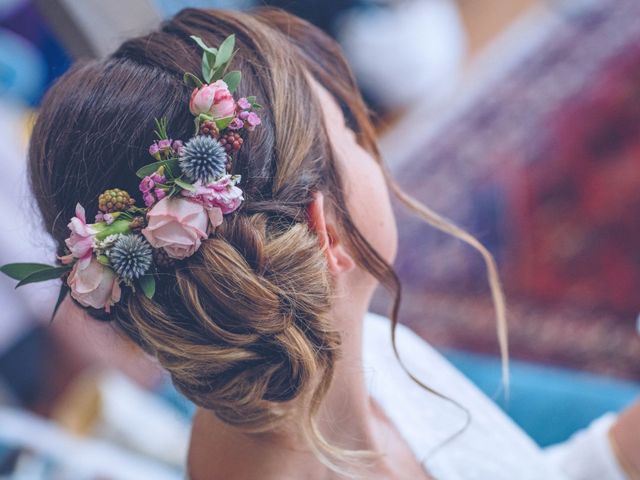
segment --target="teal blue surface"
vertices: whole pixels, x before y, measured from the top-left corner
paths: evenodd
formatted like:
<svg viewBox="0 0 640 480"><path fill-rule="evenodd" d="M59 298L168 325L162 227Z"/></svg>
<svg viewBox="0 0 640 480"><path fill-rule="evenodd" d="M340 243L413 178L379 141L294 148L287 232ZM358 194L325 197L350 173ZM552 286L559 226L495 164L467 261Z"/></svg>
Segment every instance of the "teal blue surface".
<svg viewBox="0 0 640 480"><path fill-rule="evenodd" d="M618 412L640 396L640 384L577 371L520 361L511 361L511 384L508 403L503 393L499 393L501 384L500 360L494 356L474 354L457 350L441 350L443 354L484 392L498 403L539 445L544 446L563 441L576 431L587 426L592 420L609 411Z"/></svg>

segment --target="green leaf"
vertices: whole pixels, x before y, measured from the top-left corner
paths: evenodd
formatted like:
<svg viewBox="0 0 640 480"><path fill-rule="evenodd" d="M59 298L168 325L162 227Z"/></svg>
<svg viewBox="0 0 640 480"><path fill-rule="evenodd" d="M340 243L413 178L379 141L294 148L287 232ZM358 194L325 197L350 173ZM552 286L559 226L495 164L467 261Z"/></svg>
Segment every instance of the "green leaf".
<svg viewBox="0 0 640 480"><path fill-rule="evenodd" d="M213 70L211 77L210 83L214 82L222 78L226 67L227 66L223 65Z"/></svg>
<svg viewBox="0 0 640 480"><path fill-rule="evenodd" d="M20 281L32 274L38 271L50 269L56 267L51 265L36 263L10 263L0 267L0 272L1 272L14 279Z"/></svg>
<svg viewBox="0 0 640 480"><path fill-rule="evenodd" d="M203 77L206 83L210 83L215 69L213 66L216 60L216 56L210 53L205 51L202 57L202 68L201 66Z"/></svg>
<svg viewBox="0 0 640 480"><path fill-rule="evenodd" d="M178 178L176 178L173 182L181 188L185 190L192 191L190 192L196 191L196 189L193 185L186 182Z"/></svg>
<svg viewBox="0 0 640 480"><path fill-rule="evenodd" d="M149 273L144 275L139 278L139 283L144 293L147 298L152 299L155 293L156 285L155 278L153 274Z"/></svg>
<svg viewBox="0 0 640 480"><path fill-rule="evenodd" d="M185 85L190 86L191 86L192 83L195 88L200 88L203 86L203 82L195 75L191 73L187 72L185 72L183 76L183 81Z"/></svg>
<svg viewBox="0 0 640 480"><path fill-rule="evenodd" d="M139 178L143 178L147 176L151 175L159 169L162 165L167 170L173 175L179 171L179 163L177 158L172 158L148 164L140 168L136 173Z"/></svg>
<svg viewBox="0 0 640 480"><path fill-rule="evenodd" d="M248 96L250 97L246 97L247 101L252 104L254 104L255 103L257 99L256 96Z"/></svg>
<svg viewBox="0 0 640 480"><path fill-rule="evenodd" d="M264 107L260 104L256 103L252 103L252 108L255 109L261 109Z"/></svg>
<svg viewBox="0 0 640 480"><path fill-rule="evenodd" d="M61 304L66 297L67 293L71 290L70 289L66 283L62 283L57 300L50 320L51 322L53 321L58 310Z"/></svg>
<svg viewBox="0 0 640 480"><path fill-rule="evenodd" d="M96 257L96 258L99 263L105 266L109 266L110 262L109 263L109 258L105 255L100 255Z"/></svg>
<svg viewBox="0 0 640 480"><path fill-rule="evenodd" d="M226 38L220 46L217 53L214 65L214 69L224 65L230 61L235 45L235 33Z"/></svg>
<svg viewBox="0 0 640 480"><path fill-rule="evenodd" d="M226 74L223 78L223 80L227 85L231 93L235 92L236 89L241 79L241 71L235 70Z"/></svg>
<svg viewBox="0 0 640 480"><path fill-rule="evenodd" d="M17 288L23 285L50 280L53 279L58 278L64 273L72 269L71 264L66 266L58 267L50 267L46 269L39 270L32 273L24 278L17 284L15 288Z"/></svg>
<svg viewBox="0 0 640 480"><path fill-rule="evenodd" d="M219 130L222 130L228 126L235 117L236 116L229 116L231 117L226 117L221 119L217 119L215 122Z"/></svg>
<svg viewBox="0 0 640 480"><path fill-rule="evenodd" d="M193 35L189 37L192 38L203 50L215 55L219 52L217 49L212 47L208 47L198 36Z"/></svg>
<svg viewBox="0 0 640 480"><path fill-rule="evenodd" d="M95 237L98 240L103 240L111 235L122 234L127 233L130 229L131 221L124 219L119 219L121 220L116 220L101 231L96 234Z"/></svg>

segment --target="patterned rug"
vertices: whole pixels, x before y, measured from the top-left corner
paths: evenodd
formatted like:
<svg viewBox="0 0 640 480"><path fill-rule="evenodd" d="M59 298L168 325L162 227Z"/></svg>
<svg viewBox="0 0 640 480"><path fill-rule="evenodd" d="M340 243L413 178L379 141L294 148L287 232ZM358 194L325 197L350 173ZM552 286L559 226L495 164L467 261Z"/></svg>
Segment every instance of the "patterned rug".
<svg viewBox="0 0 640 480"><path fill-rule="evenodd" d="M597 2L593 7L560 11L552 26L546 25L542 39L490 82L427 133L408 158L394 163L396 176L407 191L478 236L492 250L499 262L509 300L513 356L640 380L640 340L635 330L635 318L640 309L640 21L640 3L636 0ZM484 267L479 256L466 246L439 233L399 209L400 238L397 268L406 287L401 319L436 344L466 348L477 351L497 352L491 303L487 295Z"/></svg>

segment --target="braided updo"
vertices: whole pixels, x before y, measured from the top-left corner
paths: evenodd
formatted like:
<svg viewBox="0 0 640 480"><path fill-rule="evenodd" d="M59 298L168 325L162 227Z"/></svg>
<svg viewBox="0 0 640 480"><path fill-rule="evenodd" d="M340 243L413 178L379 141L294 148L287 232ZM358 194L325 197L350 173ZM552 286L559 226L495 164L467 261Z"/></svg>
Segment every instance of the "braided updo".
<svg viewBox="0 0 640 480"><path fill-rule="evenodd" d="M371 124L350 72L336 44L316 27L276 9L260 9L250 13L186 9L147 35L126 41L113 55L101 60L78 63L57 82L45 97L30 145L30 177L46 227L57 241L61 255L68 232L65 220L73 215L75 204L97 205L97 195L110 186L138 193L135 171L148 162L147 147L151 143L154 118L166 117L172 138L189 138L194 122L188 108L190 91L182 82L183 72L198 72L201 53L189 36L197 35L210 45L217 45L230 34L235 34L237 51L230 67L243 72L238 97L254 94L264 106L261 128L249 133L232 166L232 174L241 174L245 200L239 210L228 216L194 255L160 270L153 300L126 289L121 300L109 312L90 310L92 317L113 323L148 352L156 356L181 391L196 404L214 412L222 420L252 432L271 430L291 413L284 403L309 394L308 428L310 443L323 444L313 424L313 413L330 384L340 349L340 335L330 327L328 316L332 303L332 282L316 234L309 228L307 211L314 191L322 191L357 261L388 286L397 280L389 266L379 257L354 226L345 205L340 175L323 122L322 112L310 84L309 75L326 87L343 109L349 126L357 133L361 144L377 157ZM87 210L88 219L97 212Z"/></svg>

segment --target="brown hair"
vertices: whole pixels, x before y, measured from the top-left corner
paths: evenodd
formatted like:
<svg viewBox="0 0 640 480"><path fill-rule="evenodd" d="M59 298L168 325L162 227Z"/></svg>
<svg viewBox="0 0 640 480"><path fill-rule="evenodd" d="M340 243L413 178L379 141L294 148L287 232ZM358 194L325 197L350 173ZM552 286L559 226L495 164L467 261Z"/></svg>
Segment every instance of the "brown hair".
<svg viewBox="0 0 640 480"><path fill-rule="evenodd" d="M345 113L345 118L363 145L379 160L373 129L352 75L337 45L317 28L278 9L258 9L247 14L229 11L185 9L150 34L126 41L114 54L103 60L76 64L46 95L30 144L30 176L45 224L58 243L61 254L67 234L66 219L72 217L76 201L87 207L87 216L92 219L100 192L115 187L138 194L135 170L149 161L147 149L152 140L154 118L166 117L172 138L189 138L194 124L188 106L190 91L182 82L183 72L199 72L201 52L188 36L197 35L210 45L218 45L227 35L236 34L237 53L231 66L243 73L237 96L255 95L264 106L262 126L251 133L233 164L233 174L241 174L245 200L240 210L229 216L195 254L161 275L154 300L123 291L123 298L109 314L91 309L94 318L111 321L166 367L178 389L197 404L214 412L218 417L249 432L269 431L294 413L282 404L304 394L309 396L302 426L312 448L332 469L341 470L334 460L367 457L369 452L343 452L324 441L315 424L314 415L332 380L334 365L340 353L340 337L327 318L332 302L332 283L316 236L308 226L307 208L316 189L323 192L337 218L341 232L357 262L393 293L392 332L396 329L401 287L396 274L359 232L346 211L340 176L322 120L322 112L305 75L309 73L329 90ZM473 240L407 197L387 178L398 197L426 220L473 244ZM498 306L503 305L492 259L484 249L487 258Z"/></svg>

